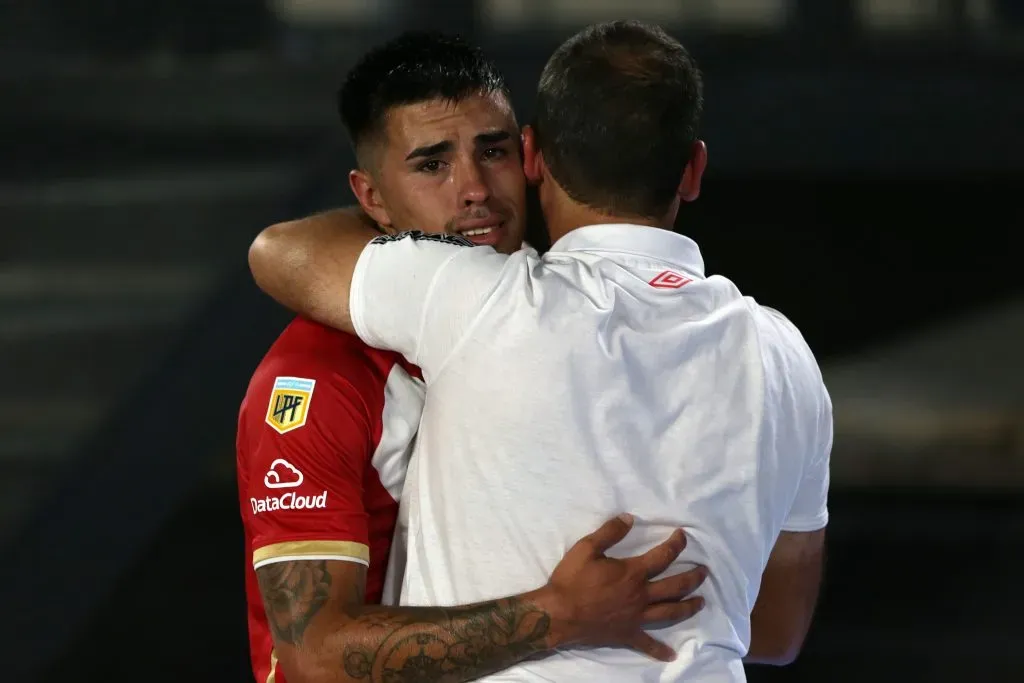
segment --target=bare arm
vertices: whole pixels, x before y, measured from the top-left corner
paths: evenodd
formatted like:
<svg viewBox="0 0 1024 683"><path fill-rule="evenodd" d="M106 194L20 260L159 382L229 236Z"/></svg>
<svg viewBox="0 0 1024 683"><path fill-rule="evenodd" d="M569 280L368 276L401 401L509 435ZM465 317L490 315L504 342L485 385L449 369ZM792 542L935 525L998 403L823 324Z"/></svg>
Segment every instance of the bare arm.
<svg viewBox="0 0 1024 683"><path fill-rule="evenodd" d="M349 312L349 297L353 271L360 254L369 242L381 233L359 209L350 208L329 211L303 219L274 225L262 231L249 249L249 265L255 280L261 289L287 308L325 325L353 333Z"/></svg>
<svg viewBox="0 0 1024 683"><path fill-rule="evenodd" d="M626 535L630 525L616 518L571 548L544 588L520 595L461 607L391 607L363 605L365 566L337 561L292 561L263 566L257 572L280 666L292 683L440 681L454 683L476 679L557 647L576 645L618 645L632 647L660 659L671 659L674 653L641 630L642 624L688 618L703 606L699 598L682 599L699 586L706 574L702 568L652 582L646 578L663 572L686 544L681 532L642 556L623 560L606 559L603 551Z"/></svg>
<svg viewBox="0 0 1024 683"><path fill-rule="evenodd" d="M542 594L530 594L458 608L413 608L364 606L362 588L365 583L365 566L354 563L322 561L297 561L268 565L257 571L281 667L291 681L419 681L427 671L438 681L466 681L507 667L531 655L557 646L550 610Z"/></svg>
<svg viewBox="0 0 1024 683"><path fill-rule="evenodd" d="M795 660L801 649L811 623L819 592L823 571L825 529L811 532L782 532L777 540L763 574L759 594L751 615L751 643L745 662L757 664L786 665Z"/></svg>

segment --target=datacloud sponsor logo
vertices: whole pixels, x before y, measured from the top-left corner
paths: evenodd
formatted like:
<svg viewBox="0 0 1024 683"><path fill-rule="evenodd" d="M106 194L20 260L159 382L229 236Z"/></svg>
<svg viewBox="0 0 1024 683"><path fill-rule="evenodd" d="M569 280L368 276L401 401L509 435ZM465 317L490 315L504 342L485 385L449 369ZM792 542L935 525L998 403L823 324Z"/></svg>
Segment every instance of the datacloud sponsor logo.
<svg viewBox="0 0 1024 683"><path fill-rule="evenodd" d="M327 494L326 490L318 495L301 495L292 490L279 495L269 495L260 499L251 496L250 500L254 514L280 510L326 509ZM294 489L301 485L304 479L303 474L299 470L284 459L275 459L264 478L264 484L269 489Z"/></svg>

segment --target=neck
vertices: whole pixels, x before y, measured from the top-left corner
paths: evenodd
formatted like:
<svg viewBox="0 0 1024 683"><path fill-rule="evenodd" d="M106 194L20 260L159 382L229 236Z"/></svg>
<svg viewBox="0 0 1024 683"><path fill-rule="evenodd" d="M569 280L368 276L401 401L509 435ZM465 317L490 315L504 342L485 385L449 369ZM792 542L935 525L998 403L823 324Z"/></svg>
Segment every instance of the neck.
<svg viewBox="0 0 1024 683"><path fill-rule="evenodd" d="M672 230L674 226L673 212L664 218L655 219L631 215L604 213L576 202L564 195L544 204L543 208L551 243L553 244L570 232L578 228L593 225L616 224L627 224L653 227Z"/></svg>

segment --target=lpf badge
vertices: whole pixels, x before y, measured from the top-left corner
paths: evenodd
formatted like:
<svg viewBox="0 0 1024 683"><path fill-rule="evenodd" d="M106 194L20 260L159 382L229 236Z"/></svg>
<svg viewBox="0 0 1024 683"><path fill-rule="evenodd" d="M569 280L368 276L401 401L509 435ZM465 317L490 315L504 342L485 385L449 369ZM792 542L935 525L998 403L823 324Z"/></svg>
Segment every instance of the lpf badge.
<svg viewBox="0 0 1024 683"><path fill-rule="evenodd" d="M281 434L297 429L305 425L315 384L315 380L293 377L277 377L272 390L265 420L267 424Z"/></svg>

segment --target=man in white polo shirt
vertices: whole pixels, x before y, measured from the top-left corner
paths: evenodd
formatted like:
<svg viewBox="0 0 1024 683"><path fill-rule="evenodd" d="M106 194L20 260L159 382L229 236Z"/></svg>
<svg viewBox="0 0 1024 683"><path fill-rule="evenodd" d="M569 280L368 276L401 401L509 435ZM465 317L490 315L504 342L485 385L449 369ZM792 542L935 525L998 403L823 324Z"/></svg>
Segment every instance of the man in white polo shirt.
<svg viewBox="0 0 1024 683"><path fill-rule="evenodd" d="M538 187L553 246L543 258L527 249L509 257L454 237L409 233L382 237L366 230L313 220L270 228L254 243L249 259L259 285L284 304L329 325L352 331L372 346L399 351L422 369L428 390L419 437L401 501L410 543L402 599L405 604L462 604L541 586L569 544L612 513L626 509L636 514L636 528L615 551L632 554L653 545L678 525L685 527L690 541L677 565L706 564L705 610L694 619L651 632L680 653L675 662L656 662L631 651L604 649L563 652L546 660L522 664L487 680L518 681L743 681L743 661L783 664L797 655L810 622L821 576L832 430L831 405L814 358L797 329L779 313L759 305L721 276L707 276L696 243L671 231L681 201L696 200L707 155L696 133L702 102L700 73L682 46L659 29L631 21L588 27L553 54L539 82L536 130L524 131L525 169Z"/></svg>

